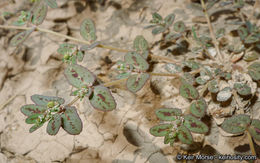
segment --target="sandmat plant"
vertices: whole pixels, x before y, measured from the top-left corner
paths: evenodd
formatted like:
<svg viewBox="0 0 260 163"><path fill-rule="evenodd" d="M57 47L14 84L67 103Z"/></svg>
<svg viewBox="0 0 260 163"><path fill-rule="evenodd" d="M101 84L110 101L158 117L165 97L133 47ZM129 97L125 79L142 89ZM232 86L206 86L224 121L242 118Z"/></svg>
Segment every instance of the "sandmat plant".
<svg viewBox="0 0 260 163"><path fill-rule="evenodd" d="M81 23L80 32L83 40L60 34L40 27L47 15L48 7L57 8L56 0L34 0L30 11L22 11L17 20L12 24L15 26L6 26L0 25L0 28L25 30L12 37L9 45L18 47L34 32L38 31L53 34L81 44L62 43L57 51L63 57L62 61L67 64L64 74L69 83L75 88L70 95L75 96L74 100L66 104L63 98L35 94L30 97L35 104L21 106L21 112L28 117L26 123L33 124L29 132L33 132L48 122L46 132L51 135L56 135L61 127L70 134L77 135L82 131L83 125L73 104L78 100L88 100L94 109L101 111L111 111L116 109L116 103L109 89L113 85L125 82L128 90L135 93L142 89L149 79L154 76L174 77L180 80L179 94L191 104L188 108L160 108L154 112L160 123L149 130L151 134L158 137L164 137L164 143L173 146L176 141L186 144L193 144L193 138L191 133L207 134L211 129L202 121L205 116L217 118L227 117L220 126L224 131L236 135L247 132L252 153L256 155L251 137L256 141L260 141L260 121L252 118L250 110L257 94L260 77L260 64L258 60L260 47L260 28L250 19L246 19L241 9L247 4L244 0L220 2L216 0L210 0L206 3L202 0L198 3L190 3L204 14L209 31L199 35L198 25L186 26L183 21L175 21L176 16L172 13L164 17L158 13L154 12L148 28L152 28L152 35L162 34L161 40L162 44L173 44L194 54L181 61L152 54L148 43L142 35L138 35L133 42L133 47L131 51L103 45L97 40L95 24L92 20L87 18ZM116 61L116 80L103 84L90 70L80 65L87 51L94 48L103 48L126 53L124 59ZM237 28L227 32L225 28L213 29L208 11L214 6L227 6L235 9L241 19L237 23ZM153 73L149 68L152 60L157 60L165 62L165 69L169 73ZM235 33L239 39L236 43L226 43L228 33ZM245 68L239 64L240 59L248 62L249 66ZM233 108L228 112L224 112L221 108ZM215 110L209 111L209 106L214 106ZM200 61L210 60L209 64ZM212 55L212 48L215 53ZM189 45L184 46L184 42Z"/></svg>

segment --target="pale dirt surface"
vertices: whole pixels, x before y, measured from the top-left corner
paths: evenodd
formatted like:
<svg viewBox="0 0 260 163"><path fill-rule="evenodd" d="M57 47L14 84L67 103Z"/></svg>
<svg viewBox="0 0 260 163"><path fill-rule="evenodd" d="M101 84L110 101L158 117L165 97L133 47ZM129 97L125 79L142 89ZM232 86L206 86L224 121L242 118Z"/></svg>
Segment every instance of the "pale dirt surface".
<svg viewBox="0 0 260 163"><path fill-rule="evenodd" d="M78 163L96 163L100 162L109 163L141 163L145 162L156 163L167 163L175 162L176 153L181 152L179 142L173 147L163 144L163 138L156 138L149 134L149 128L158 123L153 111L162 106L184 108L189 106L188 102L178 95L178 80L170 78L155 77L147 83L143 89L135 95L126 90L124 85L117 87L112 87L112 93L117 103L117 109L111 112L105 113L93 109L87 100L78 101L75 105L83 122L83 130L80 135L74 136L67 134L62 128L56 136L49 136L46 132L46 124L32 134L28 133L31 126L24 123L25 117L20 111L20 106L32 103L30 96L34 94L50 95L63 97L68 104L73 98L69 96L72 88L66 80L63 74L66 64L61 62L61 56L57 54L57 47L66 40L49 34L34 33L18 50L15 55L11 53L16 49L8 46L8 41L17 31L0 29L0 104L4 103L14 95L16 95L11 102L0 110L0 163L44 163L55 162ZM176 14L176 20L184 20L189 26L193 15L197 14L189 8L185 0L108 0L104 6L79 0L58 0L59 9L49 9L47 17L41 27L51 29L64 34L68 34L74 37L80 38L79 31L80 24L84 18L90 18L94 20L97 28L97 35L99 40L109 45L126 49L132 49L132 42L137 35L143 35L151 45L161 39L160 35L154 37L149 29L143 29L151 18L151 14L156 11L165 16L172 12ZM241 154L250 154L248 142L245 136L233 138L222 136L221 131L214 121L211 121L211 132L207 135L193 134L194 140L199 145L205 145L201 152L213 154L234 154L236 146L242 148ZM88 52L81 64L96 74L105 82L112 80L110 78L113 73L109 70L117 60L123 59L123 53L97 48ZM29 9L28 0L15 0L14 4L9 3L5 5L10 0L0 0L0 5L4 4L0 9L0 13L7 11L15 14L19 11ZM182 59L179 55L169 55L167 49L161 50L155 44L151 51L157 55L168 56L175 59ZM162 64L156 64L153 72L165 72ZM6 21L5 25L9 24L16 19L12 17ZM260 117L259 111L255 111L255 119ZM1 18L0 24L4 23Z"/></svg>

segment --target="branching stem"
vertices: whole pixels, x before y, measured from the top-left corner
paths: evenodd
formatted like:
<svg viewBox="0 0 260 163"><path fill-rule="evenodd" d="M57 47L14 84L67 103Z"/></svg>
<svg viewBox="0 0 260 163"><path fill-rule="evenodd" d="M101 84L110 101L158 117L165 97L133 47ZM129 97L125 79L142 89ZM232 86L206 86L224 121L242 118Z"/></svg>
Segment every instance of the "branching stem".
<svg viewBox="0 0 260 163"><path fill-rule="evenodd" d="M216 38L212 25L210 21L210 18L207 12L206 6L205 5L204 0L199 0L201 1L201 5L203 9L204 14L206 18L210 33L211 37L213 41L213 43L217 52L219 60L222 61L224 60L224 57L220 51L217 39Z"/></svg>

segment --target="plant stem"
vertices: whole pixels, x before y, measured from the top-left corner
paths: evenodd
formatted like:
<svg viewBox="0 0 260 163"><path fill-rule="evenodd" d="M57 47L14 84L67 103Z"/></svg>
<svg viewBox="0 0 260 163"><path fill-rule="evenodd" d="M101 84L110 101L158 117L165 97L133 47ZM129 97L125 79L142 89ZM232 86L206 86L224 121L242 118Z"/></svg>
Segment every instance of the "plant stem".
<svg viewBox="0 0 260 163"><path fill-rule="evenodd" d="M205 5L204 0L199 0L201 1L201 5L203 9L204 14L206 18L210 33L211 37L213 41L213 43L217 52L218 56L220 61L223 61L224 59L224 57L220 51L217 40L215 34L213 30L212 24L211 24L209 16L207 12L206 6Z"/></svg>
<svg viewBox="0 0 260 163"><path fill-rule="evenodd" d="M180 63L180 61L176 61L176 60L161 56L157 56L157 55L150 54L151 58L153 59L157 59L162 60L166 62L173 63Z"/></svg>
<svg viewBox="0 0 260 163"><path fill-rule="evenodd" d="M76 102L78 102L76 101L80 99L81 98L77 96L77 97L72 100L67 106L71 106Z"/></svg>
<svg viewBox="0 0 260 163"><path fill-rule="evenodd" d="M247 135L249 142L249 144L252 155L255 155L256 157L256 152L254 146L254 142L253 144L252 138L249 132L246 130Z"/></svg>
<svg viewBox="0 0 260 163"><path fill-rule="evenodd" d="M44 32L42 33L47 33L58 36L58 37L62 37L67 39L70 40L81 43L89 45L91 43L89 42L84 40L78 39L73 37L58 33L59 32L54 32L54 31L38 27L37 28L36 26L35 31ZM113 50L121 52L128 52L128 50L124 49L117 48L108 46L106 45L100 45L102 44L98 45L97 47L107 49ZM12 26L8 26L0 25L0 28L7 29L13 29L28 30L32 28L33 27L26 27Z"/></svg>
<svg viewBox="0 0 260 163"><path fill-rule="evenodd" d="M121 79L109 82L103 84L104 86L109 87L117 84L123 82L127 80L127 78L123 78L125 79Z"/></svg>
<svg viewBox="0 0 260 163"><path fill-rule="evenodd" d="M148 73L152 76L159 76L172 77L182 77L178 74L172 74L158 73Z"/></svg>

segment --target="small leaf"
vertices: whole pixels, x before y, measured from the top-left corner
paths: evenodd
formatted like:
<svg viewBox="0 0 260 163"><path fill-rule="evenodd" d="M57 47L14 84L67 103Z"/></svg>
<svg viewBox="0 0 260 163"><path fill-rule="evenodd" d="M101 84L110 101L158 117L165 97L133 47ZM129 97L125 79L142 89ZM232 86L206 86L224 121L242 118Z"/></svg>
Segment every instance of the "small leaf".
<svg viewBox="0 0 260 163"><path fill-rule="evenodd" d="M80 62L82 62L82 61L84 57L84 53L82 51L78 51L76 55L77 56L77 60Z"/></svg>
<svg viewBox="0 0 260 163"><path fill-rule="evenodd" d="M135 93L141 89L142 89L142 88L145 84L146 82L149 78L149 74L147 73L144 73L140 74L135 74L130 76L127 80L126 85L128 90L134 93Z"/></svg>
<svg viewBox="0 0 260 163"><path fill-rule="evenodd" d="M201 76L200 76L196 78L196 82L201 85L203 85L207 83L207 81L211 78L209 76L205 75Z"/></svg>
<svg viewBox="0 0 260 163"><path fill-rule="evenodd" d="M65 43L61 44L58 50L57 50L59 54L66 55L73 55L77 50L77 45L73 44L72 44Z"/></svg>
<svg viewBox="0 0 260 163"><path fill-rule="evenodd" d="M173 125L171 124L159 124L161 125L153 126L154 127L150 128L150 132L153 136L160 137L166 136L171 130L173 127Z"/></svg>
<svg viewBox="0 0 260 163"><path fill-rule="evenodd" d="M206 101L202 98L200 99L195 101L191 103L190 108L190 110L191 114L197 117L201 118L205 115L207 107L207 105Z"/></svg>
<svg viewBox="0 0 260 163"><path fill-rule="evenodd" d="M80 27L80 33L83 38L88 41L95 41L96 39L96 31L94 23L91 19L85 19L82 23Z"/></svg>
<svg viewBox="0 0 260 163"><path fill-rule="evenodd" d="M218 84L216 79L215 79L211 81L210 81L208 85L208 88L209 92L213 93L217 93L219 91Z"/></svg>
<svg viewBox="0 0 260 163"><path fill-rule="evenodd" d="M29 129L30 134L31 133L35 131L41 127L42 127L44 123L40 123L42 124L36 124Z"/></svg>
<svg viewBox="0 0 260 163"><path fill-rule="evenodd" d="M164 140L164 144L166 144L170 143L171 146L173 146L173 144L177 136L177 133L175 132L171 132L167 134L166 133Z"/></svg>
<svg viewBox="0 0 260 163"><path fill-rule="evenodd" d="M148 49L148 43L142 35L138 35L138 37L137 35L134 41L134 49L138 51L144 51Z"/></svg>
<svg viewBox="0 0 260 163"><path fill-rule="evenodd" d="M182 126L178 127L178 138L182 143L187 144L191 144L193 143L193 139L191 134L190 132L185 126L181 125Z"/></svg>
<svg viewBox="0 0 260 163"><path fill-rule="evenodd" d="M231 88L230 87L227 87L223 88L219 93L218 91L217 97L217 101L224 102L228 100L228 98L229 100L232 95Z"/></svg>
<svg viewBox="0 0 260 163"><path fill-rule="evenodd" d="M249 128L248 129L248 130L251 135L255 140L260 141L260 120L256 119L253 119Z"/></svg>
<svg viewBox="0 0 260 163"><path fill-rule="evenodd" d="M37 26L43 23L44 20L47 14L48 8L46 4L44 3L39 3L34 9L32 13L32 18L31 20L32 24L36 25Z"/></svg>
<svg viewBox="0 0 260 163"><path fill-rule="evenodd" d="M58 114L54 114L52 118L48 123L46 130L49 135L56 135L58 133L59 129L61 126L62 121L61 118L60 114L56 113Z"/></svg>
<svg viewBox="0 0 260 163"><path fill-rule="evenodd" d="M248 54L247 52L243 58L243 60L248 61L246 62L250 62L258 59L259 57L259 55L255 52L249 52Z"/></svg>
<svg viewBox="0 0 260 163"><path fill-rule="evenodd" d="M188 82L184 82L183 80L181 87L180 85L180 95L185 98L190 99L197 99L199 96L199 94L195 87L194 87L190 84Z"/></svg>
<svg viewBox="0 0 260 163"><path fill-rule="evenodd" d="M181 82L185 81L184 82L186 81L187 82L192 85L195 83L195 79L192 74L188 72L184 72L183 74L183 78L181 78Z"/></svg>
<svg viewBox="0 0 260 163"><path fill-rule="evenodd" d="M244 132L250 123L251 121L249 116L244 114L238 114L240 115L236 115L229 118L225 119L226 120L222 123L221 128L225 131L232 134L240 134Z"/></svg>
<svg viewBox="0 0 260 163"><path fill-rule="evenodd" d="M129 52L125 55L124 59L126 63L132 65L136 68L142 71L144 71L148 69L149 67L149 65L145 59L139 54L135 52Z"/></svg>
<svg viewBox="0 0 260 163"><path fill-rule="evenodd" d="M44 0L47 5L52 8L58 8L58 6L56 0Z"/></svg>
<svg viewBox="0 0 260 163"><path fill-rule="evenodd" d="M116 103L108 88L107 88L103 86L99 85L100 86L95 86L93 91L93 95L89 98L91 105L96 109L97 109L101 111L111 111L115 109L116 107Z"/></svg>
<svg viewBox="0 0 260 163"><path fill-rule="evenodd" d="M185 67L185 66L190 68L192 70L196 70L200 68L200 64L192 60L187 60L189 61L185 61L182 63L184 67Z"/></svg>
<svg viewBox="0 0 260 163"><path fill-rule="evenodd" d="M173 14L170 14L164 18L164 20L166 27L167 27L171 26L175 18L175 14L171 13Z"/></svg>
<svg viewBox="0 0 260 163"><path fill-rule="evenodd" d="M257 35L250 35L246 37L245 40L246 45L247 44L251 44L255 43L259 41L259 37L258 39Z"/></svg>
<svg viewBox="0 0 260 163"><path fill-rule="evenodd" d="M39 116L44 116L41 114L34 114L32 115L31 115L24 121L28 124L36 124L38 122Z"/></svg>
<svg viewBox="0 0 260 163"><path fill-rule="evenodd" d="M156 27L152 30L152 34L155 35L162 33L167 30L166 29L166 28L162 26L158 26L160 27Z"/></svg>
<svg viewBox="0 0 260 163"><path fill-rule="evenodd" d="M21 32L16 35L11 39L10 44L12 46L17 46L24 42L34 30L34 28L30 29L26 31Z"/></svg>
<svg viewBox="0 0 260 163"><path fill-rule="evenodd" d="M208 130L208 126L198 119L194 117L191 115L185 115L184 118L184 126L188 128L191 132L198 133L207 133L209 129Z"/></svg>
<svg viewBox="0 0 260 163"><path fill-rule="evenodd" d="M152 14L153 20L152 19L151 23L156 23L156 24L160 22L161 20L162 22L162 18L163 19L161 15L155 12L155 13Z"/></svg>
<svg viewBox="0 0 260 163"><path fill-rule="evenodd" d="M33 102L37 105L43 106L47 106L48 102L53 101L59 103L60 105L64 103L66 101L62 98L53 96L46 96L35 94L36 95L32 95L31 98Z"/></svg>
<svg viewBox="0 0 260 163"><path fill-rule="evenodd" d="M239 35L239 36L241 39L242 40L246 40L244 39L248 36L248 32L246 28L242 26L238 28L237 31Z"/></svg>
<svg viewBox="0 0 260 163"><path fill-rule="evenodd" d="M30 105L25 105L21 107L21 111L24 115L29 116L33 115L34 114L41 114L45 112L47 108L45 107L47 106L40 106L32 104L28 104Z"/></svg>
<svg viewBox="0 0 260 163"><path fill-rule="evenodd" d="M80 133L82 130L82 122L77 112L75 107L71 107L67 106L65 107L65 111L62 115L61 113L62 122L62 126L64 130L68 133L72 135L76 135L80 134Z"/></svg>
<svg viewBox="0 0 260 163"><path fill-rule="evenodd" d="M174 31L175 31L179 33L181 33L185 31L186 29L185 25L183 21L179 21L174 23L174 29L173 27Z"/></svg>
<svg viewBox="0 0 260 163"><path fill-rule="evenodd" d="M80 88L87 85L87 86L91 86L94 82L95 81L95 77L92 72L91 72L86 68L82 66L75 64L74 65L70 65L66 68L64 73L70 84L74 86L75 87Z"/></svg>
<svg viewBox="0 0 260 163"><path fill-rule="evenodd" d="M127 78L132 74L129 72L124 72L126 73L121 73L116 76L116 79L120 80L118 79L123 79Z"/></svg>
<svg viewBox="0 0 260 163"><path fill-rule="evenodd" d="M165 65L165 68L168 72L173 74L181 72L182 70L181 66L175 64L169 63Z"/></svg>
<svg viewBox="0 0 260 163"><path fill-rule="evenodd" d="M155 111L157 112L155 112L156 116L161 120L166 121L175 121L177 119L176 116L180 116L182 115L182 111L180 109L176 108L161 108Z"/></svg>
<svg viewBox="0 0 260 163"><path fill-rule="evenodd" d="M251 95L251 89L247 84L239 83L235 83L234 86L235 90L236 89L238 93L239 94L243 96Z"/></svg>

